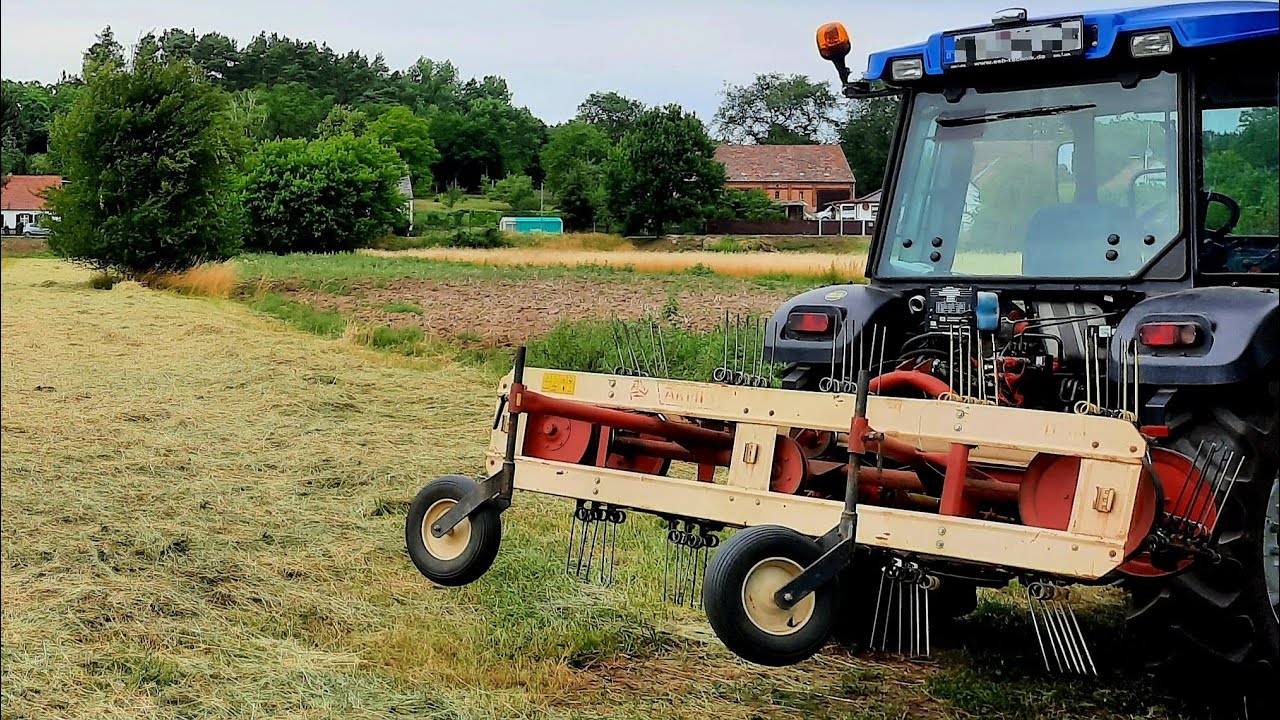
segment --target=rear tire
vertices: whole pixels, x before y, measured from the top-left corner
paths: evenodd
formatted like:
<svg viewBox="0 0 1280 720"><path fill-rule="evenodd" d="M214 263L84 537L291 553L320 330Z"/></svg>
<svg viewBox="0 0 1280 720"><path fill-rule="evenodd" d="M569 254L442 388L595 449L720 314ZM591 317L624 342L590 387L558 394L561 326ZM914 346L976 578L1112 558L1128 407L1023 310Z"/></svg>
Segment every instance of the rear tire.
<svg viewBox="0 0 1280 720"><path fill-rule="evenodd" d="M789 609L780 608L773 600L773 594L821 556L822 551L815 541L790 529L778 526L756 526L737 533L724 544L709 563L704 584L704 605L708 619L717 636L731 651L750 662L771 666L791 665L807 659L820 650L830 637L840 605L839 583L835 578Z"/></svg>
<svg viewBox="0 0 1280 720"><path fill-rule="evenodd" d="M1196 562L1183 573L1157 578L1131 578L1125 583L1133 598L1129 621L1149 652L1148 666L1166 679L1194 678L1199 686L1209 686L1218 695L1228 688L1234 697L1269 691L1280 676L1280 633L1274 595L1275 558L1266 556L1266 534L1275 532L1276 525L1268 523L1268 509L1277 484L1276 382L1270 383L1270 402L1262 402L1268 393L1256 393L1252 402L1242 395L1236 402L1213 406L1207 402L1170 427L1173 434L1166 446L1192 457L1200 443L1221 442L1245 457L1244 466L1219 520L1221 563Z"/></svg>
<svg viewBox="0 0 1280 720"><path fill-rule="evenodd" d="M474 480L460 476L443 476L426 485L412 501L406 521L406 546L411 559L419 571L434 583L445 586L460 586L475 581L487 571L496 557L501 538L501 522L498 510L490 503L483 504L440 539L430 533L430 525L469 494L478 485Z"/></svg>

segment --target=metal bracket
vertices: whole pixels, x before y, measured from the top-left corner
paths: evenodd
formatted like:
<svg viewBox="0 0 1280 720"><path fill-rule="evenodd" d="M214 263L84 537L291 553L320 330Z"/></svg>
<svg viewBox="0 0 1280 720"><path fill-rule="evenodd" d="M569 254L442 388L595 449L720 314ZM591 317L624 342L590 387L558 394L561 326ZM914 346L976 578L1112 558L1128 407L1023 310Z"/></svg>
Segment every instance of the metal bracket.
<svg viewBox="0 0 1280 720"><path fill-rule="evenodd" d="M494 501L501 512L510 506L511 486L506 480L507 474L504 469L482 481L464 498L452 507L431 526L432 537L440 538L452 530L459 523L486 502Z"/></svg>
<svg viewBox="0 0 1280 720"><path fill-rule="evenodd" d="M510 408L503 466L497 473L487 478L445 513L430 529L434 538L441 538L486 502L494 501L500 513L510 507L514 484L515 465L514 461L518 435L520 409L517 388L522 388L526 361L526 348L520 345L515 352L512 391L517 396L506 404ZM501 403L495 418L500 418L503 407ZM495 430L499 421L495 419Z"/></svg>
<svg viewBox="0 0 1280 720"><path fill-rule="evenodd" d="M854 555L855 542L853 537L842 537L835 545L799 575L776 592L773 599L780 608L789 609L830 581L852 562Z"/></svg>
<svg viewBox="0 0 1280 720"><path fill-rule="evenodd" d="M859 452L863 450L862 441L866 431L866 415L868 402L869 372L865 369L858 372L854 414L849 439L850 454L846 482L845 505L839 524L819 540L820 547L830 547L821 557L775 593L774 601L780 608L789 609L832 579L852 562L856 545L857 513L857 486L861 463Z"/></svg>

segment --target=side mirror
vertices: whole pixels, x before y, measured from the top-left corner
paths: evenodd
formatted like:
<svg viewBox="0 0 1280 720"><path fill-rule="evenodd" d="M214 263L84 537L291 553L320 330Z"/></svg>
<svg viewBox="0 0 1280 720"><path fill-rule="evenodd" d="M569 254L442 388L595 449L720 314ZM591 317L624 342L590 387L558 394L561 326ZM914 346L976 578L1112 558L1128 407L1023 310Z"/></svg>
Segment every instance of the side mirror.
<svg viewBox="0 0 1280 720"><path fill-rule="evenodd" d="M841 81L842 85L847 84L850 72L845 60L851 50L851 43L849 35L845 27L839 21L823 24L817 31L816 38L819 52L821 56L835 65Z"/></svg>
<svg viewBox="0 0 1280 720"><path fill-rule="evenodd" d="M1056 196L1059 203L1065 203L1074 201L1076 190L1073 159L1074 155L1074 142L1066 142L1058 146L1055 170L1055 186Z"/></svg>

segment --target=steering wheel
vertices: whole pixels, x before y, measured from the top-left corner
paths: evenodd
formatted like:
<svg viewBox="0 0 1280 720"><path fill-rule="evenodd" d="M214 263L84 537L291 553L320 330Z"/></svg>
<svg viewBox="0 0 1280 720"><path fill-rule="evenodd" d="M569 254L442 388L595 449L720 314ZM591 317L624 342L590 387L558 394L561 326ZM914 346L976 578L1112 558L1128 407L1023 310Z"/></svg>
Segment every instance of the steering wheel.
<svg viewBox="0 0 1280 720"><path fill-rule="evenodd" d="M1205 236L1201 245L1200 262L1202 268L1214 272L1225 271L1231 250L1241 242L1240 238L1228 239L1229 235L1239 222L1241 215L1240 206L1234 199L1224 194L1208 190L1201 195L1201 216L1207 220L1208 208L1211 203L1217 202L1226 207L1229 214L1227 221L1217 228L1204 227Z"/></svg>
<svg viewBox="0 0 1280 720"><path fill-rule="evenodd" d="M1212 191L1208 191L1203 194L1202 203L1202 212L1207 219L1208 206L1215 201L1226 207L1229 213L1228 220L1218 229L1205 228L1208 238L1219 243L1224 243L1226 238L1236 227L1241 217L1241 210L1239 204L1232 198L1224 194Z"/></svg>

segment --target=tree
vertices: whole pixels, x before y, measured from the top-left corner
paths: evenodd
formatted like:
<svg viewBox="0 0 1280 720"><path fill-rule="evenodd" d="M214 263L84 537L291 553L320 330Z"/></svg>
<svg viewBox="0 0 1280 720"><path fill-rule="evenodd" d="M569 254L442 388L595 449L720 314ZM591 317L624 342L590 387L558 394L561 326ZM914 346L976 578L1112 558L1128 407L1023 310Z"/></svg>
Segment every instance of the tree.
<svg viewBox="0 0 1280 720"><path fill-rule="evenodd" d="M369 129L369 118L367 113L347 105L335 105L317 127L317 135L322 138L327 138L345 134L356 135L363 135Z"/></svg>
<svg viewBox="0 0 1280 720"><path fill-rule="evenodd" d="M533 187L532 179L526 175L510 175L486 188L485 195L490 199L508 204L514 212L522 212L534 210L538 208L540 204L539 198Z"/></svg>
<svg viewBox="0 0 1280 720"><path fill-rule="evenodd" d="M334 104L334 97L323 95L302 82L294 81L265 88L258 90L258 102L263 106L266 115L262 130L262 139L287 138L308 138L315 137L319 124L327 115Z"/></svg>
<svg viewBox="0 0 1280 720"><path fill-rule="evenodd" d="M450 182L447 186L445 191L438 196L438 201L448 209L451 210L466 196L466 191L455 182Z"/></svg>
<svg viewBox="0 0 1280 720"><path fill-rule="evenodd" d="M722 138L734 143L777 144L812 144L820 142L830 134L836 99L827 84L812 81L806 75L759 74L749 85L726 84L722 93L723 99L714 119Z"/></svg>
<svg viewBox="0 0 1280 720"><path fill-rule="evenodd" d="M645 109L644 104L611 91L591 93L578 107L575 119L598 127L607 135L612 142L618 142Z"/></svg>
<svg viewBox="0 0 1280 720"><path fill-rule="evenodd" d="M694 114L684 112L677 104L648 110L640 115L612 154L606 167L608 197L612 212L621 220L625 232L630 234L646 230L660 236L673 224L701 218L718 202L725 180L724 167L714 159L715 146L702 123Z"/></svg>
<svg viewBox="0 0 1280 720"><path fill-rule="evenodd" d="M579 163L560 178L556 197L557 205L567 230L591 230L602 218L607 201L604 179L604 169L602 165Z"/></svg>
<svg viewBox="0 0 1280 720"><path fill-rule="evenodd" d="M120 43L115 40L112 28L108 25L97 35L95 41L83 54L83 75L87 79L92 75L100 71L111 71L125 65L124 50Z"/></svg>
<svg viewBox="0 0 1280 720"><path fill-rule="evenodd" d="M462 87L457 68L450 61L437 61L422 57L403 73L396 76L400 90L400 102L417 112L425 112L433 109L457 112L462 110L465 106L461 101Z"/></svg>
<svg viewBox="0 0 1280 720"><path fill-rule="evenodd" d="M717 215L725 219L735 219L755 221L785 220L785 214L779 205L772 200L763 190L757 189L744 190L736 189L726 189L723 196Z"/></svg>
<svg viewBox="0 0 1280 720"><path fill-rule="evenodd" d="M439 162L441 157L431 138L429 123L403 106L396 106L383 114L369 125L369 134L384 144L394 149L408 168L416 191L425 196L434 183L431 167Z"/></svg>
<svg viewBox="0 0 1280 720"><path fill-rule="evenodd" d="M898 117L898 100L895 96L855 100L845 121L839 130L839 141L858 183L859 190L862 194L881 188Z"/></svg>
<svg viewBox="0 0 1280 720"><path fill-rule="evenodd" d="M607 159L612 145L604 132L597 127L581 121L573 121L551 131L549 140L541 152L541 166L545 174L548 187L558 194L562 192L571 174L579 175L583 165L600 167Z"/></svg>
<svg viewBox="0 0 1280 720"><path fill-rule="evenodd" d="M241 132L228 117L228 95L201 78L191 64L163 63L152 57L138 56L130 66L99 64L67 114L53 121L51 147L71 182L48 197L51 210L57 218L48 246L56 253L100 269L134 273L185 268L203 261L224 259L234 253L239 245L232 190L234 164L242 146Z"/></svg>
<svg viewBox="0 0 1280 720"><path fill-rule="evenodd" d="M251 234L246 239L249 248L271 252L333 252L350 250L368 243L405 219L405 201L397 185L407 169L395 151L370 137L341 136L310 141L294 139L268 141L249 157L239 189Z"/></svg>

